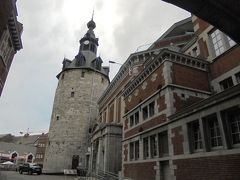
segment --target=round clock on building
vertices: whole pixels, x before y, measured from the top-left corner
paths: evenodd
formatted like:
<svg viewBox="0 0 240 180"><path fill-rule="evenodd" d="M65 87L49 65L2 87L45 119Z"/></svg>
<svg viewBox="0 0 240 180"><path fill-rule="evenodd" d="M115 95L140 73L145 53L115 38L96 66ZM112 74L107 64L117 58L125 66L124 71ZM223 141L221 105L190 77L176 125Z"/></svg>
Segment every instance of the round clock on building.
<svg viewBox="0 0 240 180"><path fill-rule="evenodd" d="M87 40L83 42L85 43L83 44L88 45L89 43L89 41Z"/></svg>

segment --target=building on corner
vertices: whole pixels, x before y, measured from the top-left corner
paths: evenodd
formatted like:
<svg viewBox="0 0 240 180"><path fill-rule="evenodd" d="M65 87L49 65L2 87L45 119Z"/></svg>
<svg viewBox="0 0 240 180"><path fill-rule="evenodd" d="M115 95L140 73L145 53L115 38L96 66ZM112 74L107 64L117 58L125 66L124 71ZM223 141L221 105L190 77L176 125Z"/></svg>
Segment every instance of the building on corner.
<svg viewBox="0 0 240 180"><path fill-rule="evenodd" d="M223 179L238 179L240 176L239 170L240 160L240 153L239 149L240 141L240 107L240 60L240 48L233 40L219 30L193 15L192 20L194 31L194 35L192 39L177 51L169 49L161 49L157 55L151 59L147 60L145 67L125 88L123 92L123 96L125 104L123 126L122 163L123 167L122 171L124 176L139 180L149 180L196 179L210 179L214 180Z"/></svg>
<svg viewBox="0 0 240 180"><path fill-rule="evenodd" d="M102 95L98 101L99 109L98 123L94 126L91 138L91 163L90 170L92 173L100 176L104 174L106 176L117 176L122 169L122 156L126 151L122 148L123 134L125 126L126 103L123 94L125 90L139 75L148 65L148 63L154 59L160 52L164 48L174 51L178 51L190 42L194 37L194 32L191 18L187 18L175 24L154 43L153 43L149 49L131 54L121 68ZM131 120L137 122L139 118L139 114L135 114L135 120ZM160 88L160 84L156 84L157 87ZM134 97L139 93L135 92ZM138 99L138 103L143 100Z"/></svg>
<svg viewBox="0 0 240 180"><path fill-rule="evenodd" d="M0 96L1 96L4 85L15 54L21 49L22 49L22 45L21 36L23 30L23 26L17 19L18 14L16 4L16 0L1 0L0 5Z"/></svg>
<svg viewBox="0 0 240 180"><path fill-rule="evenodd" d="M98 101L99 107L98 123L94 126L91 138L91 170L93 174L108 177L117 176L121 172L121 177L141 180L204 179L239 179L240 153L239 149L240 139L240 90L240 48L233 40L216 28L197 17L193 15L191 17L176 23L171 27L155 42L147 50L131 54Z"/></svg>

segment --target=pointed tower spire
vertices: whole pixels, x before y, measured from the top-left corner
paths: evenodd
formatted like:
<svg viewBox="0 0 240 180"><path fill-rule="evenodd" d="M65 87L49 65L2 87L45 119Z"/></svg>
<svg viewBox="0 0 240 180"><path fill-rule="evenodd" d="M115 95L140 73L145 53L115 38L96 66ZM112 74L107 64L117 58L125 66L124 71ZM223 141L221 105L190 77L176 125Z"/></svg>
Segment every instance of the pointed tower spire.
<svg viewBox="0 0 240 180"><path fill-rule="evenodd" d="M93 21L94 13L94 9L93 7L92 17L92 21Z"/></svg>
<svg viewBox="0 0 240 180"><path fill-rule="evenodd" d="M93 9L92 17L90 21L87 24L88 29L85 35L81 38L80 43L79 53L77 54L82 54L85 58L87 64L89 64L96 58L98 43L98 38L95 37L94 30L96 26L96 25L93 19L94 15L94 11Z"/></svg>

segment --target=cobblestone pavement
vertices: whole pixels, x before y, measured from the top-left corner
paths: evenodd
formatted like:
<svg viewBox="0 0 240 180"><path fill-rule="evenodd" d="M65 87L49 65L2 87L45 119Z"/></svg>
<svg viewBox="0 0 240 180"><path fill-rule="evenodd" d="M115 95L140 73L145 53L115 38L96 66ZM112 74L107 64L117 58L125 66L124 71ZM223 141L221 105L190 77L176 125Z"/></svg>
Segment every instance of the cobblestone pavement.
<svg viewBox="0 0 240 180"><path fill-rule="evenodd" d="M78 178L71 176L69 176L65 177L64 175L60 176L52 175L47 175L41 174L43 175L38 175L32 174L34 175L22 174L17 173L19 172L9 171L0 171L0 180L78 180Z"/></svg>

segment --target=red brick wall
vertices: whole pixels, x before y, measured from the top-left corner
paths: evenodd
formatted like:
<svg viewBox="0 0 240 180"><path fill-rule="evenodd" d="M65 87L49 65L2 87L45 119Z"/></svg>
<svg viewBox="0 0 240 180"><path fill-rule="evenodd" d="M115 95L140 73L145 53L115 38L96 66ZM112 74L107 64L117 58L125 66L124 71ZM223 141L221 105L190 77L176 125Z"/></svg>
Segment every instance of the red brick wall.
<svg viewBox="0 0 240 180"><path fill-rule="evenodd" d="M128 164L124 164L124 176L127 177L131 178L135 180L155 180L156 173L154 169L154 166L156 166L156 162L145 162L147 163L142 163Z"/></svg>
<svg viewBox="0 0 240 180"><path fill-rule="evenodd" d="M145 89L142 89L142 84L137 88L139 91L137 96L134 95L134 92L131 94L132 96L130 103L128 100L128 96L125 100L126 106L126 112L130 110L139 104L139 102L144 100L154 93L155 92L161 87L164 86L165 83L164 78L162 75L163 71L163 65L161 65L154 73L157 73L157 76L155 81L152 81L151 79L153 72L144 82L147 82L147 85Z"/></svg>
<svg viewBox="0 0 240 180"><path fill-rule="evenodd" d="M176 108L176 112L180 111L180 110L193 104L199 101L203 100L203 98L192 96L191 96L187 98L185 99L187 100L181 99L182 98L178 96L177 93L173 93L174 99L174 107Z"/></svg>
<svg viewBox="0 0 240 180"><path fill-rule="evenodd" d="M181 35L183 36L178 36L174 38L172 38L160 40L154 43L154 47L151 49L153 49L169 46L171 43L176 44L181 42L185 42L190 40L191 38L192 40L193 35Z"/></svg>
<svg viewBox="0 0 240 180"><path fill-rule="evenodd" d="M125 138L129 137L140 132L151 128L164 122L166 122L166 115L164 114L162 115L161 115L157 117L150 120L146 120L146 122L126 132L125 131L124 138Z"/></svg>
<svg viewBox="0 0 240 180"><path fill-rule="evenodd" d="M207 46L206 41L202 40L204 39L202 38L198 40L198 42L200 50L200 55L198 57L200 58L207 59L208 55L209 57L209 52Z"/></svg>
<svg viewBox="0 0 240 180"><path fill-rule="evenodd" d="M177 127L171 130L173 135L172 139L173 147L173 151L174 155L177 155L184 154L183 146L184 136L183 138L182 127L180 126L178 127Z"/></svg>
<svg viewBox="0 0 240 180"><path fill-rule="evenodd" d="M157 100L158 112L160 112L166 109L167 107L167 105L165 103L165 96L160 96ZM128 128L128 119L126 119L124 125L124 130L127 130Z"/></svg>
<svg viewBox="0 0 240 180"><path fill-rule="evenodd" d="M199 18L197 18L194 22L193 20L193 24L194 26L198 24L199 28L195 33L198 35L200 35L204 30L210 26L210 24L203 20Z"/></svg>
<svg viewBox="0 0 240 180"><path fill-rule="evenodd" d="M177 169L175 171L176 180L239 180L240 178L240 154L236 154L234 155L214 156L208 157L196 158L177 160L173 160L173 164L177 166Z"/></svg>
<svg viewBox="0 0 240 180"><path fill-rule="evenodd" d="M196 69L191 68L183 65L177 64L173 64L173 83L179 85L191 88L207 91L209 91L209 87L208 74L207 72Z"/></svg>
<svg viewBox="0 0 240 180"><path fill-rule="evenodd" d="M161 96L157 99L158 111L160 112L166 109L167 107L166 103L165 102L165 96Z"/></svg>
<svg viewBox="0 0 240 180"><path fill-rule="evenodd" d="M240 65L240 48L238 47L231 49L227 52L220 56L210 65L211 75L211 79L214 79L230 70Z"/></svg>
<svg viewBox="0 0 240 180"><path fill-rule="evenodd" d="M12 1L5 1L7 0L3 1L3 0L1 1L0 12L1 16L0 17L0 36L1 38L2 34L6 28L6 27L8 23L8 19L11 14L12 10L13 10Z"/></svg>

